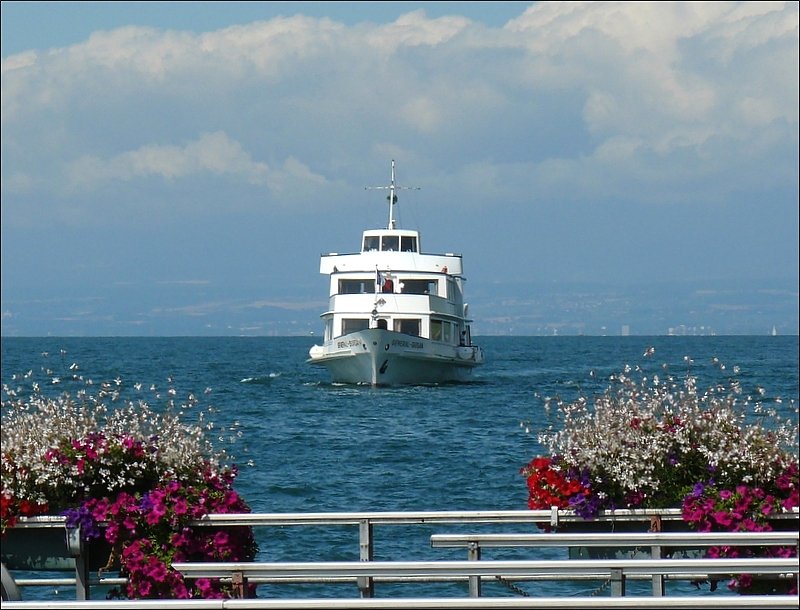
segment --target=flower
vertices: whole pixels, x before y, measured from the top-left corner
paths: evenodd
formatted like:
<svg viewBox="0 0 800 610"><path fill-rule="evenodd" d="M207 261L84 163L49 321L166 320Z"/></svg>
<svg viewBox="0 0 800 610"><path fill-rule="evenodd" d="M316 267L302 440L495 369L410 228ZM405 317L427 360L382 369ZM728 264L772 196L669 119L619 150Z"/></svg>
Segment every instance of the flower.
<svg viewBox="0 0 800 610"><path fill-rule="evenodd" d="M112 597L149 598L231 597L231 586L212 580L187 584L171 566L174 561L252 560L258 550L250 527L190 527L190 522L211 513L250 512L249 506L232 487L238 472L224 451L217 451L204 434L212 423L187 423L182 416L197 401L192 397L177 409L171 399L163 409L155 409L142 400L129 400L113 406L120 398L119 390L108 390L122 384L117 379L114 386L104 383L95 395L84 390L47 397L36 386L32 394L21 399L19 390L3 389L7 398L2 401L2 485L0 514L3 532L21 517L54 512L64 513L68 527L79 527L86 542L102 537L113 548L108 567L116 566L128 580L124 589L111 591Z"/></svg>
<svg viewBox="0 0 800 610"><path fill-rule="evenodd" d="M797 469L797 422L782 420L759 402L752 404L750 397L743 401L741 383L735 378L729 378L700 393L696 376L689 374L684 378L648 376L644 369L636 367L640 377L634 378L632 366L610 377L611 385L592 400L582 395L572 402L548 398L544 408L549 412L555 404L560 424L539 435L539 442L550 450L550 456L538 456L521 470L528 481L530 507L568 506L571 500L585 507L588 497L595 497L592 503L596 510L626 507L634 508L677 506L698 487L712 482L721 488L733 489L743 483L781 498L781 508L790 508L798 504L797 490L791 486L791 473ZM714 359L722 372L726 368Z"/></svg>
<svg viewBox="0 0 800 610"><path fill-rule="evenodd" d="M687 496L683 501L682 512L685 521L700 531L772 531L773 527L768 519L769 515L782 510L782 499L758 487L739 485L732 489L720 488L714 485L708 485ZM716 558L727 557L754 557L763 556L792 557L797 555L797 547L769 547L759 550L749 547L720 546L707 549L707 556ZM746 574L729 582L729 588L741 592L754 592L756 587L763 590L765 585ZM798 490L798 471L796 462L788 465L783 473L778 478L784 491ZM765 592L778 592L773 583L767 583L768 588ZM796 594L796 580L793 579L789 594Z"/></svg>
<svg viewBox="0 0 800 610"><path fill-rule="evenodd" d="M536 456L521 472L527 481L529 508L572 507L580 517L593 518L603 509L682 507L683 520L699 531L763 531L769 528L769 516L798 507L798 488L797 421L783 420L773 408L765 408L763 388L742 400L742 384L734 377L726 377L701 394L696 377L688 373L684 378L649 376L643 368L637 367L638 379L632 375L633 368L627 365L623 372L611 376L609 388L591 400L582 395L571 403L555 398L544 401L547 413L555 405L560 424L539 435L539 442L550 450L550 456ZM717 547L709 550L711 557L755 556L752 548ZM752 587L753 579L742 577L729 585L739 592ZM796 553L796 549L771 549L769 553ZM722 373L726 369L716 358L713 362ZM646 357L655 353L650 347L645 353Z"/></svg>

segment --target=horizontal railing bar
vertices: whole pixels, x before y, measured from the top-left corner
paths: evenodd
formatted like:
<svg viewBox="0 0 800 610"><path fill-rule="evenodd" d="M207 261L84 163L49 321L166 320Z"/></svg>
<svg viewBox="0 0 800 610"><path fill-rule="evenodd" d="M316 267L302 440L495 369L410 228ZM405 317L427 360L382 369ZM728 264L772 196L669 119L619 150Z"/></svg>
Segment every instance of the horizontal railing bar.
<svg viewBox="0 0 800 610"><path fill-rule="evenodd" d="M76 578L49 578L35 579L15 578L14 583L20 587L49 586L76 586ZM101 586L122 585L128 582L128 578L117 578L90 579L88 584L92 586Z"/></svg>
<svg viewBox="0 0 800 610"><path fill-rule="evenodd" d="M518 598L514 597L494 598L489 597L467 598L424 598L280 599L173 600L101 600L42 602L7 602L2 605L9 610L28 610L33 607L44 610L69 610L73 609L106 610L299 610L448 610L535 609L539 610L608 609L677 610L752 609L766 609L797 610L798 596L729 596L707 597L540 597Z"/></svg>
<svg viewBox="0 0 800 610"><path fill-rule="evenodd" d="M297 584L348 585L357 584L362 577L357 576L322 578L310 575L306 576L275 577L248 576L248 583L256 585L284 585ZM583 574L554 572L545 574L520 574L514 575L514 582L541 582L564 581L576 582L608 580L608 572L598 574L588 573ZM382 576L370 577L375 584L465 583L469 582L471 576L465 575L445 575L443 576ZM712 574L706 573L682 573L662 575L666 581L701 581L720 576L716 571ZM625 578L629 581L651 581L653 574L626 574ZM481 575L476 577L489 584L507 575ZM230 575L219 577L220 582L227 583L233 582ZM783 573L779 573L778 578L791 577Z"/></svg>
<svg viewBox="0 0 800 610"><path fill-rule="evenodd" d="M19 517L11 528L16 529L43 528L63 528L66 523L66 516L40 515L42 516L26 517Z"/></svg>
<svg viewBox="0 0 800 610"><path fill-rule="evenodd" d="M364 521L379 525L394 525L432 523L528 523L551 521L553 511L545 510L521 510L519 511L449 511L325 513L260 513L238 514L211 514L194 522L193 525L357 525ZM645 512L628 510L614 512L613 519L618 520L647 520L652 516L658 515L663 519L683 520L680 509L664 509L656 511ZM571 511L558 511L558 521L585 521Z"/></svg>
<svg viewBox="0 0 800 610"><path fill-rule="evenodd" d="M382 525L396 525L434 523L538 523L551 521L589 523L616 521L646 521L655 516L667 521L682 521L681 508L667 509L619 509L612 511L604 511L596 518L588 521L569 510L524 510L492 511L402 511L368 512L292 513L250 513L210 514L191 523L195 525L208 526L231 525L256 526L317 525L357 525L364 521ZM62 516L37 516L33 517L20 517L12 528L36 528L63 527L67 520ZM800 520L800 511L796 507L789 512L770 514L769 521Z"/></svg>
<svg viewBox="0 0 800 610"><path fill-rule="evenodd" d="M16 578L14 581L18 587L49 586L75 586L76 582L76 578L52 578L32 579Z"/></svg>
<svg viewBox="0 0 800 610"><path fill-rule="evenodd" d="M174 563L172 567L190 578L216 578L240 572L245 576L284 577L309 576L321 577L382 576L509 576L530 574L577 573L605 575L618 568L629 574L684 574L688 572L709 572L723 574L749 573L754 574L777 574L797 571L796 558L725 558L718 559L563 560L503 561L406 561L370 562L266 563L262 562L230 563L215 562L199 563Z"/></svg>
<svg viewBox="0 0 800 610"><path fill-rule="evenodd" d="M575 544L586 547L623 545L646 546L715 546L719 545L734 546L763 545L797 545L800 540L799 531L791 532L771 531L767 532L686 532L664 533L544 533L478 534L431 534L431 547L467 547L476 543L482 547L508 547L565 546Z"/></svg>

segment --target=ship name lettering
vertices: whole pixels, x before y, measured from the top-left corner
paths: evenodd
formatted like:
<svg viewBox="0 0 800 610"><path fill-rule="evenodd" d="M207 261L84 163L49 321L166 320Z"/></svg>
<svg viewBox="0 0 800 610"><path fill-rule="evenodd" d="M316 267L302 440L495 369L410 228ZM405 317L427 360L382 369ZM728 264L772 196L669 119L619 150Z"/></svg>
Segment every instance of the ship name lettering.
<svg viewBox="0 0 800 610"><path fill-rule="evenodd" d="M415 349L423 349L423 343L418 341L411 341L411 342L404 340L395 339L391 342L393 346L397 346Z"/></svg>

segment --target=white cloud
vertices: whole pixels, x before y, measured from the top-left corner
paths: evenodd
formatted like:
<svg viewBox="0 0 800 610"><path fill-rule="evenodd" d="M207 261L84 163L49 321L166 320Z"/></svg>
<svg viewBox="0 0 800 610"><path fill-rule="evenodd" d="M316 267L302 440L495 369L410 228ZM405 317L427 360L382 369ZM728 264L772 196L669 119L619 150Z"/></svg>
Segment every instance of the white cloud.
<svg viewBox="0 0 800 610"><path fill-rule="evenodd" d="M379 52L383 50L393 52L402 47L433 46L444 44L463 31L470 25L470 20L462 17L443 17L429 20L423 10L418 10L402 16L393 23L378 27L365 38L369 46Z"/></svg>
<svg viewBox="0 0 800 610"><path fill-rule="evenodd" d="M183 147L171 145L150 145L103 160L95 156L84 156L71 163L68 168L68 180L73 189L90 189L113 180L129 181L138 177L156 176L171 180L208 172L218 175L231 175L240 177L253 184L265 184L270 170L266 164L253 161L240 145L222 132L201 135L198 140L188 143Z"/></svg>
<svg viewBox="0 0 800 610"><path fill-rule="evenodd" d="M419 131L429 133L434 132L443 119L438 106L432 99L424 97L417 97L409 100L403 107L400 112L401 116L413 127Z"/></svg>
<svg viewBox="0 0 800 610"><path fill-rule="evenodd" d="M599 173L610 154L631 170L672 171L663 161L679 153L701 162L719 151L739 157L738 165L759 164L745 144L773 132L758 154L769 160L797 139L798 3L715 3L537 2L503 28L488 28L462 17L429 18L420 10L389 23L348 26L331 20L298 16L251 23L199 34L132 26L96 33L80 45L5 58L2 65L3 193L90 193L104 185L130 185L155 178L189 187L198 176L272 192L271 204L280 205L301 193L311 200L334 180L364 184L364 176L346 177L374 151L400 151L415 162L456 174L463 168L495 163L501 176L508 167L585 167ZM617 185L596 180L597 196L619 192ZM646 200L653 189L644 184L629 196ZM567 177L561 187L569 191L576 182ZM531 189L520 177L520 193Z"/></svg>
<svg viewBox="0 0 800 610"><path fill-rule="evenodd" d="M591 132L612 137L622 133L647 137L655 148L664 149L664 142L674 141L674 133L696 129L699 134L708 134L710 130L747 141L751 125L763 125L763 120L782 119L797 125L797 50L797 3L538 3L506 26L509 31L526 35L519 40L531 53L529 79L539 87L585 91L584 119ZM753 98L758 91L759 103L752 107L755 116L737 127L740 98Z"/></svg>

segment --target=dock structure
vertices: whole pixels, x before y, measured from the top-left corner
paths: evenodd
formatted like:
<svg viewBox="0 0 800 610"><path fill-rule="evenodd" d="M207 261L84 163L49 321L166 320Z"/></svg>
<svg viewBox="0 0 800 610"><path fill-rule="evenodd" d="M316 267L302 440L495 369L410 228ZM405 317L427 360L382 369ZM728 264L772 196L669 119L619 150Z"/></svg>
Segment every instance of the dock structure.
<svg viewBox="0 0 800 610"><path fill-rule="evenodd" d="M81 546L79 532L66 528L64 519L51 517L21 519L15 527L33 533L63 530L64 558L71 558L75 578L51 579L14 577L14 570L3 570L3 608L209 608L481 608L596 608L601 598L603 608L798 608L798 595L666 595L665 580L690 581L727 578L744 574L781 581L798 588L799 510L776 515L770 532L679 532L682 521L679 509L612 511L588 523L569 510L550 510L500 511L460 511L213 514L193 523L194 527L244 526L258 528L303 526L310 527L346 527L357 529L358 561L316 561L176 563L171 566L188 578L218 578L231 583L238 598L223 600L108 600L90 599L93 587L124 584L125 578L110 578L90 571ZM417 527L423 525L443 529L430 535L427 549L417 549L419 560L375 561L375 528L392 526ZM257 585L284 586L310 583L322 585L342 584L354 586L351 596L329 596L309 599L245 597ZM534 583L545 580L564 582L600 582L603 595L550 597L530 595L513 583ZM461 583L453 596L429 597L379 596L382 585L393 583L441 583ZM795 557L705 558L703 550L714 546L751 547L790 547ZM501 559L485 557L495 549L522 549L561 547L571 559ZM59 600L26 602L20 592L37 585L75 587L75 601ZM484 583L500 581L519 594L501 597L485 595ZM630 580L652 580L651 595L631 595L627 585ZM467 559L436 558L436 549L462 549ZM508 532L486 532L486 525L508 527ZM415 548L407 548L406 556L415 556ZM456 524L458 533L443 531ZM536 531L536 524L550 531Z"/></svg>

